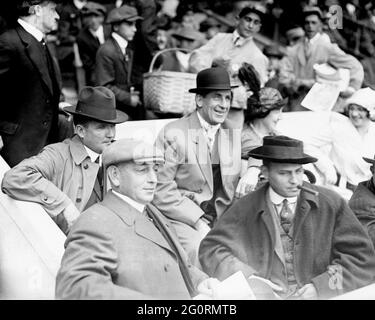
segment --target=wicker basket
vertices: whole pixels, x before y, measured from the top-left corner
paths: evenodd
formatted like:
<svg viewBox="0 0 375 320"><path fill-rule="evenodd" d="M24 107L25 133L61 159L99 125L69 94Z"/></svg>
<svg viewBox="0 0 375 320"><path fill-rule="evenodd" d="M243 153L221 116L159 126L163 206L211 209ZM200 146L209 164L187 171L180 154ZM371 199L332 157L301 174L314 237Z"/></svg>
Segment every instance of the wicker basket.
<svg viewBox="0 0 375 320"><path fill-rule="evenodd" d="M158 52L153 58L150 65L149 72L144 74L144 80L143 84L144 94L144 101L146 108L158 113L165 113L188 114L195 110L195 98L194 94L189 93L188 90L195 87L196 83L196 74L190 73L166 71L153 71L154 64L158 56L168 51L188 51L177 48L170 48Z"/></svg>

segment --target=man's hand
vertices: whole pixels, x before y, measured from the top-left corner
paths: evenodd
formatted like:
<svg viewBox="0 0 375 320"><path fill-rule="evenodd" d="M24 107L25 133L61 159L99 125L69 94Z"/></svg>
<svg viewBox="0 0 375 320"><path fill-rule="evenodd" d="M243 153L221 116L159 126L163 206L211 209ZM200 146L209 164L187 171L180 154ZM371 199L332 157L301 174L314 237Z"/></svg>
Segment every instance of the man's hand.
<svg viewBox="0 0 375 320"><path fill-rule="evenodd" d="M140 96L139 97L140 93L139 91L134 91L134 90L133 86L130 90L130 96L131 94L130 100L131 98L130 104L132 107L136 107L141 103Z"/></svg>
<svg viewBox="0 0 375 320"><path fill-rule="evenodd" d="M318 297L317 291L314 285L310 283L305 285L296 292L295 296L297 296L301 299L306 300L316 300Z"/></svg>
<svg viewBox="0 0 375 320"><path fill-rule="evenodd" d="M348 98L353 95L356 90L353 88L349 86L345 91L341 92L340 93L340 97L344 98Z"/></svg>
<svg viewBox="0 0 375 320"><path fill-rule="evenodd" d="M70 230L73 224L76 220L80 214L80 213L73 203L71 203L68 207L67 206L63 212L64 217L66 221L67 227L66 233L68 233Z"/></svg>
<svg viewBox="0 0 375 320"><path fill-rule="evenodd" d="M240 180L237 186L235 194L235 197L238 198L242 197L252 191L254 191L257 184L260 171L260 169L256 167L250 167L246 172L242 178Z"/></svg>
<svg viewBox="0 0 375 320"><path fill-rule="evenodd" d="M199 233L202 237L206 236L209 231L211 230L207 223L206 223L201 219L200 219L196 222L195 227L195 228Z"/></svg>
<svg viewBox="0 0 375 320"><path fill-rule="evenodd" d="M1 135L0 138L0 152L4 145L3 142Z"/></svg>
<svg viewBox="0 0 375 320"><path fill-rule="evenodd" d="M208 296L213 299L217 298L218 294L218 286L220 283L220 281L218 279L214 278L209 278L204 280L198 285L197 290L200 294L204 294L204 295Z"/></svg>

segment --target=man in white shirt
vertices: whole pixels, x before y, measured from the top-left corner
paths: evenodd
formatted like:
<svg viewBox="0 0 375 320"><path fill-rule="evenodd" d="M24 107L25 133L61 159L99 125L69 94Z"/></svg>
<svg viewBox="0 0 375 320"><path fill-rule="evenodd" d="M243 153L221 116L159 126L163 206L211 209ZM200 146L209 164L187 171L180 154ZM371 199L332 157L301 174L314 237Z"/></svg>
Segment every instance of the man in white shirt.
<svg viewBox="0 0 375 320"><path fill-rule="evenodd" d="M238 181L241 164L240 154L241 142L241 130L228 128L223 124L228 114L232 97L229 75L224 68L209 68L197 73L197 87L189 91L196 94L196 102L197 110L186 117L170 123L163 129L159 135L157 142L165 152L166 163L158 172L158 182L153 204L169 219L176 230L179 240L193 262L198 265L197 254L200 241L206 234L232 202Z"/></svg>
<svg viewBox="0 0 375 320"><path fill-rule="evenodd" d="M129 46L129 42L133 40L136 33L136 21L142 19L135 8L130 6L125 5L111 10L107 18L107 23L110 23L112 27L112 33L110 38L99 48L96 58L96 81L97 85L104 86L112 90L115 95L117 108L128 114L130 118L135 120L144 119L144 109L141 103L139 92L134 91L134 82L132 70L133 66L134 54L133 50Z"/></svg>
<svg viewBox="0 0 375 320"><path fill-rule="evenodd" d="M123 139L115 142L103 152L103 163L106 168L112 189L107 194L102 202L93 206L81 215L73 227L66 241L66 249L56 281L56 297L60 299L133 299L141 300L156 299L189 299L198 293L204 293L212 296L218 283L216 279L209 278L205 274L190 264L186 254L177 240L173 228L158 210L149 203L153 198L157 181L157 170L164 161L163 153L153 146L138 140Z"/></svg>
<svg viewBox="0 0 375 320"><path fill-rule="evenodd" d="M240 199L227 211L201 243L199 257L204 270L208 275L223 279L238 271L242 271L247 278L256 275L272 286L278 295L285 299L325 299L372 283L375 264L375 253L371 241L345 200L336 193L329 189L303 182L304 169L303 164L314 163L317 159L304 153L302 141L283 136L266 136L263 140L263 145L251 151L250 156L263 160L262 172L268 181L264 186Z"/></svg>
<svg viewBox="0 0 375 320"><path fill-rule="evenodd" d="M24 160L5 174L2 183L2 191L15 199L39 203L63 231L67 233L75 220L83 210L97 202L102 200L104 181L100 155L107 146L111 144L115 137L115 124L126 121L128 117L120 111L116 111L115 99L112 91L104 87L84 87L79 94L78 102L76 107L67 107L66 111L72 114L76 133L73 137L62 142L46 146L38 155Z"/></svg>

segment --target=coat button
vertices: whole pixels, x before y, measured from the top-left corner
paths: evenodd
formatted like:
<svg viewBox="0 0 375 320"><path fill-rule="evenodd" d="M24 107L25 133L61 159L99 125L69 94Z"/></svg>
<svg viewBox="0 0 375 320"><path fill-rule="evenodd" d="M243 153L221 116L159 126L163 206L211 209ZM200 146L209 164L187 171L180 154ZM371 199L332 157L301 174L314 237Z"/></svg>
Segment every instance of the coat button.
<svg viewBox="0 0 375 320"><path fill-rule="evenodd" d="M48 197L46 195L43 199L44 201L48 201Z"/></svg>
<svg viewBox="0 0 375 320"><path fill-rule="evenodd" d="M86 164L85 163L83 167L85 170L88 169L88 167L89 167L87 163Z"/></svg>
<svg viewBox="0 0 375 320"><path fill-rule="evenodd" d="M165 272L168 272L170 267L169 264L165 264L164 267Z"/></svg>
<svg viewBox="0 0 375 320"><path fill-rule="evenodd" d="M201 189L197 189L199 190L196 192L201 193L203 192L203 189L199 188Z"/></svg>
<svg viewBox="0 0 375 320"><path fill-rule="evenodd" d="M83 200L81 198L77 198L76 201L78 203L79 203Z"/></svg>

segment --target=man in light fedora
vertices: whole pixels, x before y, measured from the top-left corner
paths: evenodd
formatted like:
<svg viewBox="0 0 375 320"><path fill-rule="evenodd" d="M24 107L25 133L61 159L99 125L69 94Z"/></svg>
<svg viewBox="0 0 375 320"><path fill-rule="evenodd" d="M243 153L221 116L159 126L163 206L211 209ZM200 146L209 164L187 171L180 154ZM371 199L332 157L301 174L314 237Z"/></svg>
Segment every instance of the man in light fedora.
<svg viewBox="0 0 375 320"><path fill-rule="evenodd" d="M373 176L369 180L365 181L359 183L352 196L349 202L350 207L356 215L359 220L362 224L367 232L375 248L375 172L374 167L375 163L375 159L364 157L363 158L367 163L371 164L370 170Z"/></svg>
<svg viewBox="0 0 375 320"><path fill-rule="evenodd" d="M204 270L208 275L223 279L238 271L242 271L246 277L255 278L271 285L281 298L324 299L373 283L375 264L375 253L370 240L366 233L344 199L336 193L329 189L303 182L303 164L311 163L318 160L303 152L303 142L284 136L266 136L263 140L263 145L251 151L250 156L263 160L262 172L269 182L262 187L238 200L222 217L202 242L199 251L199 258Z"/></svg>
<svg viewBox="0 0 375 320"><path fill-rule="evenodd" d="M195 99L197 110L189 115L176 121L169 123L159 135L157 142L165 151L166 163L158 172L158 183L153 203L164 215L168 217L175 228L181 243L194 263L198 263L197 252L200 241L205 236L212 226L232 202L240 171L241 163L240 155L241 151L240 130L226 128L224 122L228 114L232 97L230 79L227 71L222 68L209 68L198 73L196 81L197 87L188 91L197 94Z"/></svg>
<svg viewBox="0 0 375 320"><path fill-rule="evenodd" d="M69 234L66 243L66 250L56 280L56 297L62 299L189 299L198 292L211 293L218 281L214 279L208 279L207 275L190 264L167 219L150 203L153 197L157 181L157 173L159 166L165 161L161 151L144 142L130 139L120 139L107 148L103 153L103 164L106 168L111 185L111 189L100 203L91 207L80 216Z"/></svg>
<svg viewBox="0 0 375 320"><path fill-rule="evenodd" d="M57 224L64 233L68 232L72 224L82 211L102 199L103 187L103 180L100 155L107 146L111 144L115 137L115 124L124 122L128 119L127 115L115 109L115 98L111 90L104 87L84 87L79 94L77 106L64 108L73 115L73 121L75 129L75 136L60 143L48 145L37 155L24 160L5 174L2 183L2 191L15 199L39 203Z"/></svg>

